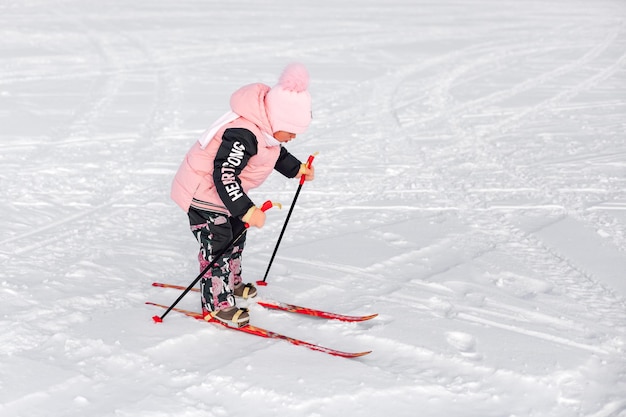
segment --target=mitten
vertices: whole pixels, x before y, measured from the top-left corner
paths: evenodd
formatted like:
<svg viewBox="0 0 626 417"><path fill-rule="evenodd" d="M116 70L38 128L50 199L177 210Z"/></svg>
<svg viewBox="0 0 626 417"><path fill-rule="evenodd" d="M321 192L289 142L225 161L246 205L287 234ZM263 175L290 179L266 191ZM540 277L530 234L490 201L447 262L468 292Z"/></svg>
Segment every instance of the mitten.
<svg viewBox="0 0 626 417"><path fill-rule="evenodd" d="M242 218L242 221L246 223L250 226L253 226L261 229L264 225L266 217L265 212L255 206L252 206L246 213Z"/></svg>
<svg viewBox="0 0 626 417"><path fill-rule="evenodd" d="M310 181L314 180L315 173L315 169L313 165L307 168L307 164L302 163L299 171L295 177L295 178L299 178L303 175L305 175L305 181Z"/></svg>

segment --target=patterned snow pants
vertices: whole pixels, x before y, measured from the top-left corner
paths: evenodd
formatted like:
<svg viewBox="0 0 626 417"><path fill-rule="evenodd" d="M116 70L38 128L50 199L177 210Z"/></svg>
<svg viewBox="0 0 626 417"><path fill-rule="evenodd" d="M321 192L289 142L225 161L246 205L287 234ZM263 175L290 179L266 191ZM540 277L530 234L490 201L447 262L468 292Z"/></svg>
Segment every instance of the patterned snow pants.
<svg viewBox="0 0 626 417"><path fill-rule="evenodd" d="M198 257L201 273L211 262L212 265L200 280L202 308L204 312L214 311L236 305L233 294L234 286L241 282L241 258L245 243L246 234L242 235L235 245L230 245L219 259L214 259L214 255L223 250L235 237L240 235L245 229L243 222L236 218L221 213L198 210L190 207L188 214L191 230L200 245L200 249Z"/></svg>

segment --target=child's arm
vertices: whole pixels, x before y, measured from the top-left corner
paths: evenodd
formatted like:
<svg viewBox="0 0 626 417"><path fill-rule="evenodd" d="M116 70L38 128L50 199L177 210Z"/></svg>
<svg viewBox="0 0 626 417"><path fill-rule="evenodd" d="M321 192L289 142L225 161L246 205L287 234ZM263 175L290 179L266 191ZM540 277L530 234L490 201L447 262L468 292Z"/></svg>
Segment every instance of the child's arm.
<svg viewBox="0 0 626 417"><path fill-rule="evenodd" d="M275 165L274 169L289 178L294 178L299 173L302 163L285 148L281 146L280 155Z"/></svg>
<svg viewBox="0 0 626 417"><path fill-rule="evenodd" d="M246 129L240 128L232 128L226 130L223 135L222 142L217 152L214 162L213 180L219 196L226 207L234 217L242 218L254 204L243 190L239 175L252 156L256 155L258 148L257 140L253 133Z"/></svg>

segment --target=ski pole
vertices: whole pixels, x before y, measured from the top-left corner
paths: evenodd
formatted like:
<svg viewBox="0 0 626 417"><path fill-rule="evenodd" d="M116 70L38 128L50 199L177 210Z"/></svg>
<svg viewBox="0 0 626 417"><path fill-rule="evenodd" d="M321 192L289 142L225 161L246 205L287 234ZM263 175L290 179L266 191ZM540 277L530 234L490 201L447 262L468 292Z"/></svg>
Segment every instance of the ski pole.
<svg viewBox="0 0 626 417"><path fill-rule="evenodd" d="M305 181L305 175L303 174L300 178L300 182L285 221L272 255L269 262L267 269L263 278L263 280L256 281L257 285L262 286L267 286L266 280L274 259L280 244L296 202ZM309 156L306 164L308 168L310 168L314 159L314 158L317 153Z"/></svg>
<svg viewBox="0 0 626 417"><path fill-rule="evenodd" d="M213 261L208 264L183 292L167 309L161 316L156 315L152 317L155 323L161 323L165 317L179 302L197 283L213 265L216 259L218 259L230 248L242 238L249 228L249 224L245 222L243 231L239 235L235 237L221 250L217 254L213 256ZM261 209L264 213L275 205L269 200L262 205ZM277 202L276 205L281 206Z"/></svg>

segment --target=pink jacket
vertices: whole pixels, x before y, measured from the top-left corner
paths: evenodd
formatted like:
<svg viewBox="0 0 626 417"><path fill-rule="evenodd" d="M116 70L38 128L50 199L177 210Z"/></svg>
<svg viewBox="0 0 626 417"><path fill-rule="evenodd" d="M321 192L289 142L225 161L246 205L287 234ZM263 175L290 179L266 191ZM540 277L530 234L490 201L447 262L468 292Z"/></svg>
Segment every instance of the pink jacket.
<svg viewBox="0 0 626 417"><path fill-rule="evenodd" d="M273 132L266 112L264 98L271 87L258 83L239 88L231 97L231 110L241 116L220 129L203 150L197 141L187 153L174 178L171 190L171 197L186 213L191 206L201 209L220 212L240 217L253 205L247 196L248 191L261 185L275 168L288 177L296 176L301 163L280 146L267 143L262 131ZM233 202L226 201L224 187L221 183L222 197L217 191L215 178L224 178L225 174L214 176L214 166L218 152L224 153L222 145L224 134L229 128L231 132L246 132L231 129L244 129L254 134L252 148L256 147L256 153L249 158L241 170L237 170L237 185L231 180L227 187L241 186L239 190L232 190ZM281 167L276 166L281 158ZM251 135L243 135L244 139Z"/></svg>

